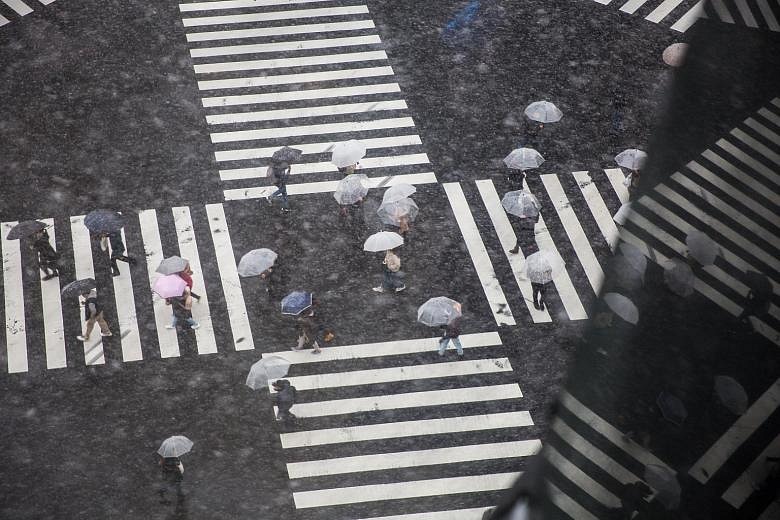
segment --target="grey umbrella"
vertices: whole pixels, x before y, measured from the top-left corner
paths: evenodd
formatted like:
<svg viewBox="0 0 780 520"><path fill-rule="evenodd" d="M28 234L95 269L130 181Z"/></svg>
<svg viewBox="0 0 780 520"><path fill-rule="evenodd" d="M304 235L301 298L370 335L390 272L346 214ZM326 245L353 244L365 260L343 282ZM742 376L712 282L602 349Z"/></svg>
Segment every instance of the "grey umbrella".
<svg viewBox="0 0 780 520"><path fill-rule="evenodd" d="M404 241L403 237L397 233L394 232L382 231L369 236L365 242L363 247L364 251L375 252L391 250L403 245Z"/></svg>
<svg viewBox="0 0 780 520"><path fill-rule="evenodd" d="M630 291L636 290L642 287L643 283L643 276L623 255L618 255L613 259L612 268L613 266L611 281L617 285Z"/></svg>
<svg viewBox="0 0 780 520"><path fill-rule="evenodd" d="M12 228L7 235L7 239L12 240L30 236L33 234L46 228L47 224L34 220L27 220L19 223Z"/></svg>
<svg viewBox="0 0 780 520"><path fill-rule="evenodd" d="M535 218L539 213L541 205L538 200L533 194L526 190L508 191L502 199L501 203L507 213L523 218Z"/></svg>
<svg viewBox="0 0 780 520"><path fill-rule="evenodd" d="M686 236L686 244L688 248L690 256L692 257L703 266L713 265L720 252L719 247L716 242L709 237L706 233L697 230L693 230Z"/></svg>
<svg viewBox="0 0 780 520"><path fill-rule="evenodd" d="M742 415L747 410L749 399L744 387L732 377L720 375L715 378L714 390L722 404L733 413L737 415Z"/></svg>
<svg viewBox="0 0 780 520"><path fill-rule="evenodd" d="M635 270L641 274L643 278L647 267L647 259L640 249L631 243L625 242L621 242L619 246L619 250L622 255Z"/></svg>
<svg viewBox="0 0 780 520"><path fill-rule="evenodd" d="M416 193L416 187L407 183L399 183L388 188L384 193L382 202L396 202L413 194Z"/></svg>
<svg viewBox="0 0 780 520"><path fill-rule="evenodd" d="M72 298L89 292L96 287L96 281L92 278L86 278L73 281L61 289L61 296L64 298Z"/></svg>
<svg viewBox="0 0 780 520"><path fill-rule="evenodd" d="M265 272L273 266L279 254L267 248L259 248L251 251L242 256L238 266L238 274L242 277L247 277L258 276Z"/></svg>
<svg viewBox="0 0 780 520"><path fill-rule="evenodd" d="M552 103L548 101L538 101L532 103L526 107L524 113L531 120L543 123L550 123L559 121L563 115L561 111Z"/></svg>
<svg viewBox="0 0 780 520"><path fill-rule="evenodd" d="M639 315L639 311L633 302L622 294L611 292L604 294L603 299L612 312L627 322L635 325L638 323Z"/></svg>
<svg viewBox="0 0 780 520"><path fill-rule="evenodd" d="M189 261L178 256L173 256L163 259L156 269L156 272L166 275L175 274L183 271L187 268Z"/></svg>
<svg viewBox="0 0 780 520"><path fill-rule="evenodd" d="M650 464L645 467L644 479L647 484L656 491L656 499L660 502L669 510L676 509L679 505L681 492L681 488L675 474L666 467L658 465Z"/></svg>
<svg viewBox="0 0 780 520"><path fill-rule="evenodd" d="M267 387L270 380L282 378L286 376L291 365L290 361L278 356L270 356L262 359L252 365L246 380L246 385L255 390Z"/></svg>
<svg viewBox="0 0 780 520"><path fill-rule="evenodd" d="M557 252L546 250L540 250L528 256L523 271L524 275L533 283L545 284L550 282L563 272L566 264Z"/></svg>
<svg viewBox="0 0 780 520"><path fill-rule="evenodd" d="M647 153L638 149L628 149L619 153L615 158L616 163L620 166L634 171L642 169L647 159Z"/></svg>
<svg viewBox="0 0 780 520"><path fill-rule="evenodd" d="M289 147L285 146L280 149L275 151L272 156L272 160L276 162L281 162L292 163L296 162L300 158L302 154L302 150Z"/></svg>
<svg viewBox="0 0 780 520"><path fill-rule="evenodd" d="M674 424L679 426L684 422L687 417L687 410L682 401L677 397L672 394L665 391L662 391L658 396L656 402L664 418Z"/></svg>
<svg viewBox="0 0 780 520"><path fill-rule="evenodd" d="M690 296L694 291L694 286L695 276L690 266L684 261L675 258L669 261L664 267L664 280L669 289L676 294L683 297Z"/></svg>
<svg viewBox="0 0 780 520"><path fill-rule="evenodd" d="M84 219L84 225L93 233L112 233L121 230L123 226L122 216L118 213L112 210L98 209L99 210L94 210L87 214Z"/></svg>
<svg viewBox="0 0 780 520"><path fill-rule="evenodd" d="M526 148L522 147L511 151L503 160L506 166L512 169L526 170L539 167L544 161L544 159L540 153L531 148Z"/></svg>
<svg viewBox="0 0 780 520"><path fill-rule="evenodd" d="M189 452L194 443L184 436L177 435L165 439L158 450L158 454L164 458L179 457Z"/></svg>

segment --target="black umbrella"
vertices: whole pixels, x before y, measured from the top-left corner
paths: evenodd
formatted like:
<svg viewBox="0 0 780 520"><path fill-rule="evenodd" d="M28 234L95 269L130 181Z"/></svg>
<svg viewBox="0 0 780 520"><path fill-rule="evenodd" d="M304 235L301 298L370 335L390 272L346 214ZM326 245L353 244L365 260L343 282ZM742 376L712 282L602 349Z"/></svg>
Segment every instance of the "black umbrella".
<svg viewBox="0 0 780 520"><path fill-rule="evenodd" d="M96 287L96 283L94 279L90 278L86 278L71 282L61 289L61 295L66 298L75 297L87 293Z"/></svg>
<svg viewBox="0 0 780 520"><path fill-rule="evenodd" d="M299 149L295 149L286 146L274 152L272 156L273 161L278 162L294 163L300 158L303 152Z"/></svg>
<svg viewBox="0 0 780 520"><path fill-rule="evenodd" d="M688 414L684 405L678 397L663 390L658 396L656 402L660 409L664 418L676 425L680 426L685 420Z"/></svg>
<svg viewBox="0 0 780 520"><path fill-rule="evenodd" d="M84 220L84 224L92 233L112 233L121 230L123 226L122 216L118 213L112 210L98 209L99 210L94 210L85 216Z"/></svg>
<svg viewBox="0 0 780 520"><path fill-rule="evenodd" d="M27 220L19 223L12 228L7 235L7 239L14 240L30 236L33 234L46 228L47 224L34 220Z"/></svg>
<svg viewBox="0 0 780 520"><path fill-rule="evenodd" d="M772 297L773 293L773 287L769 278L763 274L753 271L748 271L745 276L745 284L751 289L755 296L759 297L768 298Z"/></svg>

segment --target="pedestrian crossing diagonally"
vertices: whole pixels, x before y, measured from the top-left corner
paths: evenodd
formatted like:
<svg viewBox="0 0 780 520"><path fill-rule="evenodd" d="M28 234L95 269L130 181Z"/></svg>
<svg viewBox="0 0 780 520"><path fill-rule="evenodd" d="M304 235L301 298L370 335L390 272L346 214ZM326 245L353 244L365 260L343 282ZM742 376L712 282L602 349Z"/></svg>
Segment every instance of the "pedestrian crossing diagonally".
<svg viewBox="0 0 780 520"><path fill-rule="evenodd" d="M0 0L0 2L8 8L2 12L8 13L13 18L9 18L0 13L0 27L11 23L15 18L13 17L22 17L34 12L34 8L37 4L48 5L54 2L56 0L35 0L34 2L30 0Z"/></svg>
<svg viewBox="0 0 780 520"><path fill-rule="evenodd" d="M437 182L422 144L367 6L358 0L327 0L294 1L288 0L234 1L215 0L179 4L196 73L221 179L225 184L225 200L232 200L267 196L276 189L267 177L267 166L274 151L285 145L303 150L302 159L290 168L294 184L288 185L288 194L316 193L331 190L340 175L330 161L330 151L336 142L360 138L369 151L358 167L376 183L383 184L390 182L424 183Z"/></svg>

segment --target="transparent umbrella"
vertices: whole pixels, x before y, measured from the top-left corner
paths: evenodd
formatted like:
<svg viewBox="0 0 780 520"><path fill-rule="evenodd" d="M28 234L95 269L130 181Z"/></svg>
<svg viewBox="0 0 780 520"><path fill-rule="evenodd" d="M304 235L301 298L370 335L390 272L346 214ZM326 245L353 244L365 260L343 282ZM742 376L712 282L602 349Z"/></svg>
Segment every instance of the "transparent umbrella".
<svg viewBox="0 0 780 520"><path fill-rule="evenodd" d="M665 63L673 67L679 67L683 65L689 46L687 43L674 43L669 46L663 51L662 58Z"/></svg>
<svg viewBox="0 0 780 520"><path fill-rule="evenodd" d="M159 455L165 458L174 457L179 457L189 452L194 443L184 436L178 435L167 438L163 441L157 452Z"/></svg>
<svg viewBox="0 0 780 520"><path fill-rule="evenodd" d="M684 422L687 417L687 410L683 403L679 398L668 392L662 391L658 396L656 402L664 418L674 424L679 426Z"/></svg>
<svg viewBox="0 0 780 520"><path fill-rule="evenodd" d="M644 276L647 266L647 259L646 257L639 248L632 244L627 242L621 242L619 246L619 251L626 259L633 268Z"/></svg>
<svg viewBox="0 0 780 520"><path fill-rule="evenodd" d="M366 155L367 150L365 144L355 139L338 143L333 147L331 161L334 165L340 168L346 167L355 164Z"/></svg>
<svg viewBox="0 0 780 520"><path fill-rule="evenodd" d="M624 226L628 220L631 214L632 210L632 202L627 202L622 205L612 219L619 225Z"/></svg>
<svg viewBox="0 0 780 520"><path fill-rule="evenodd" d="M638 309L630 299L618 293L611 292L605 294L603 298L605 302L612 312L624 320L635 325L638 323L639 315Z"/></svg>
<svg viewBox="0 0 780 520"><path fill-rule="evenodd" d="M174 256L163 259L156 269L156 272L166 275L175 274L183 271L187 268L189 261L178 256Z"/></svg>
<svg viewBox="0 0 780 520"><path fill-rule="evenodd" d="M242 277L246 277L259 276L273 266L279 254L267 248L259 248L251 251L242 256L238 266L238 274Z"/></svg>
<svg viewBox="0 0 780 520"><path fill-rule="evenodd" d="M291 363L287 360L278 356L270 356L260 360L252 365L246 380L246 385L255 390L267 387L270 380L282 378L288 374Z"/></svg>
<svg viewBox="0 0 780 520"><path fill-rule="evenodd" d="M557 253L547 250L540 250L528 256L525 263L524 272L527 279L534 283L549 283L555 278L564 270L565 264L563 260Z"/></svg>
<svg viewBox="0 0 780 520"><path fill-rule="evenodd" d="M732 377L720 375L716 376L714 386L715 392L722 404L729 410L736 415L740 415L744 414L748 406L748 396L743 386Z"/></svg>
<svg viewBox="0 0 780 520"><path fill-rule="evenodd" d="M413 194L417 191L415 186L407 183L400 183L389 187L386 191L385 191L382 202L396 202Z"/></svg>
<svg viewBox="0 0 780 520"><path fill-rule="evenodd" d="M666 467L653 464L645 466L644 479L647 484L656 491L656 499L661 503L669 510L676 509L679 505L681 492L681 488L675 474Z"/></svg>
<svg viewBox="0 0 780 520"><path fill-rule="evenodd" d="M364 251L375 252L390 250L403 245L404 241L403 237L397 233L394 232L382 231L369 236L363 247Z"/></svg>
<svg viewBox="0 0 780 520"><path fill-rule="evenodd" d="M460 303L449 298L441 296L432 298L418 308L418 322L433 327L451 324L456 319L462 316L462 307Z"/></svg>
<svg viewBox="0 0 780 520"><path fill-rule="evenodd" d="M541 206L538 200L533 194L526 190L519 190L507 192L502 199L502 205L507 212L513 215L523 218L534 218L539 215L539 211Z"/></svg>
<svg viewBox="0 0 780 520"><path fill-rule="evenodd" d="M383 202L379 207L377 211L380 221L386 224L398 226L402 217L406 217L408 221L413 222L419 212L419 208L413 200L409 198L404 198L394 202Z"/></svg>
<svg viewBox="0 0 780 520"><path fill-rule="evenodd" d="M713 265L717 256L719 255L719 246L706 234L697 230L693 230L687 235L686 240L690 256L692 257L703 266Z"/></svg>
<svg viewBox="0 0 780 520"><path fill-rule="evenodd" d="M690 296L694 291L694 284L695 276L690 266L684 261L674 258L664 265L664 280L668 288L677 295L684 297Z"/></svg>
<svg viewBox="0 0 780 520"><path fill-rule="evenodd" d="M527 170L539 167L544 161L544 159L540 153L533 149L523 147L511 151L503 160L507 167L513 169Z"/></svg>
<svg viewBox="0 0 780 520"><path fill-rule="evenodd" d="M367 194L369 190L369 182L368 177L364 174L352 174L340 180L333 195L336 201L342 205L349 205L354 204L363 199Z"/></svg>
<svg viewBox="0 0 780 520"><path fill-rule="evenodd" d="M550 123L559 121L563 115L561 111L552 103L548 101L538 101L532 103L526 107L524 113L531 120L543 123Z"/></svg>
<svg viewBox="0 0 780 520"><path fill-rule="evenodd" d="M631 170L639 170L643 168L648 156L644 151L637 149L627 149L615 156L615 160L618 165Z"/></svg>

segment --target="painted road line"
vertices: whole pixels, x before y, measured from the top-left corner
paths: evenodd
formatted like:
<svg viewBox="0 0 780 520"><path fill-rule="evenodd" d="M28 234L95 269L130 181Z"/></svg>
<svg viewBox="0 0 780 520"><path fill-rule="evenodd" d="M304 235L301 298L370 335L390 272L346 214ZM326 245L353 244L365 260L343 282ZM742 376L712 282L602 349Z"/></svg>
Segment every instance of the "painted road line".
<svg viewBox="0 0 780 520"><path fill-rule="evenodd" d="M21 16L24 16L34 11L26 4L20 0L2 0L3 4L4 3Z"/></svg>
<svg viewBox="0 0 780 520"><path fill-rule="evenodd" d="M776 205L780 205L780 196L772 189L767 189L768 186L757 180L751 175L746 173L742 170L710 150L707 150L701 155L714 164L719 168L767 199ZM731 188L725 192L729 193L733 188L730 184L726 184ZM716 174L715 178L720 178Z"/></svg>
<svg viewBox="0 0 780 520"><path fill-rule="evenodd" d="M194 69L197 74L253 70L263 70L279 68L287 68L331 64L384 60L389 59L384 51L369 51L327 55L296 57L276 59L260 60L237 61L203 64L195 64Z"/></svg>
<svg viewBox="0 0 780 520"><path fill-rule="evenodd" d="M491 507L481 507L475 508L417 513L378 517L366 518L358 519L361 520L482 520L485 512L491 509Z"/></svg>
<svg viewBox="0 0 780 520"><path fill-rule="evenodd" d="M54 369L67 367L66 347L65 343L61 295L59 277L44 281L40 270L38 270L41 277L41 291L47 369ZM48 226L49 241L52 247L56 250L54 219L38 219Z"/></svg>
<svg viewBox="0 0 780 520"><path fill-rule="evenodd" d="M263 12L234 15L211 16L191 18L186 18L182 19L184 27L189 27L209 25L221 25L243 23L312 18L338 16L345 16L363 14L367 14L368 10L367 6L361 5L350 6L306 9L301 9L286 11L267 11Z"/></svg>
<svg viewBox="0 0 780 520"><path fill-rule="evenodd" d="M301 90L247 95L211 97L202 98L202 103L205 108L213 107L234 106L248 104L257 104L331 98L361 96L388 93L400 93L400 86L396 83L384 83L382 84L360 85L356 86Z"/></svg>
<svg viewBox="0 0 780 520"><path fill-rule="evenodd" d="M357 30L374 29L374 24L370 19L361 21L328 23L285 26L278 26L246 29L224 30L205 32L186 33L187 42L200 42L225 40L296 35L307 34L314 34L326 32L353 31ZM240 51L226 54L242 54ZM254 44L254 46L263 45L272 45L270 44ZM287 49L291 51L300 49Z"/></svg>
<svg viewBox="0 0 780 520"><path fill-rule="evenodd" d="M322 2L329 2L333 0L223 0L219 1L212 1L188 3L181 3L179 6L181 12L189 12L230 9L235 9L284 5L302 4Z"/></svg>
<svg viewBox="0 0 780 520"><path fill-rule="evenodd" d="M597 187L593 182L587 171L578 171L573 173L575 179L592 215L597 225L609 247L614 252L617 246L619 238L619 232L615 223Z"/></svg>
<svg viewBox="0 0 780 520"><path fill-rule="evenodd" d="M556 486L549 481L545 481L551 502L562 511L574 520L598 520L598 518L585 509L580 504L564 493Z"/></svg>
<svg viewBox="0 0 780 520"><path fill-rule="evenodd" d="M438 183L434 172L425 172L423 173L377 177L369 177L369 188L386 187L402 183L417 184ZM323 181L306 183L288 184L287 189L288 195L297 195L334 192L337 187L339 181ZM226 200L240 200L253 198L264 197L271 194L277 188L274 186L265 186L252 188L224 190L224 196Z"/></svg>
<svg viewBox="0 0 780 520"><path fill-rule="evenodd" d="M627 13L632 14L645 4L649 0L629 0L619 8L619 10Z"/></svg>
<svg viewBox="0 0 780 520"><path fill-rule="evenodd" d="M704 11L705 0L700 0L692 7L671 26L670 29L680 32L686 32L699 18L706 18Z"/></svg>
<svg viewBox="0 0 780 520"><path fill-rule="evenodd" d="M192 58L238 55L243 54L257 54L267 52L276 52L295 51L367 45L382 44L379 36L375 35L365 36L349 37L270 43L197 48L189 50Z"/></svg>
<svg viewBox="0 0 780 520"><path fill-rule="evenodd" d="M516 325L515 321L505 295L497 278L491 261L461 187L459 183L445 183L443 186L448 197L454 216L462 234L470 256L497 324Z"/></svg>
<svg viewBox="0 0 780 520"><path fill-rule="evenodd" d="M626 440L624 434L615 428L571 395L565 390L559 395L560 403L579 419L608 440L613 444L644 465L648 465L652 464L664 467L673 473L676 473L673 469L651 453L630 440Z"/></svg>
<svg viewBox="0 0 780 520"><path fill-rule="evenodd" d="M744 121L745 125L751 128L768 140L776 145L780 145L780 136L768 128L752 118L749 118Z"/></svg>
<svg viewBox="0 0 780 520"><path fill-rule="evenodd" d="M769 476L770 470L770 466L767 462L767 457L771 457L775 458L780 457L780 435L778 435L759 455L747 469L726 491L722 496L724 500L738 510L744 503L758 488Z"/></svg>
<svg viewBox="0 0 780 520"><path fill-rule="evenodd" d="M421 145L421 141L419 135L402 135L386 137L361 139L361 142L365 145L367 149L390 148ZM244 149L220 151L215 152L215 158L217 162L231 161L271 157L274 151L278 150L278 146L271 147ZM330 152L338 141L325 141L327 142L303 143L288 143L288 146L294 147L302 151L304 155L309 154L321 154Z"/></svg>
<svg viewBox="0 0 780 520"><path fill-rule="evenodd" d="M254 349L253 337L247 312L240 279L238 274L236 261L223 206L222 204L211 204L205 206L209 222L210 230L225 300L234 343L234 348L238 351Z"/></svg>
<svg viewBox="0 0 780 520"><path fill-rule="evenodd" d="M525 262L525 256L520 250L515 254L508 252L516 245L517 237L503 208L493 182L489 180L477 180L476 184L507 259L512 269L513 275L523 297L524 301L534 323L551 322L551 318L547 309L538 311L533 305L533 293L530 281L523 277Z"/></svg>
<svg viewBox="0 0 780 520"><path fill-rule="evenodd" d="M156 213L156 209L139 211L139 219L141 234L143 241L150 287L152 287L155 280L161 275L155 271L164 258ZM152 292L152 302L161 358L180 357L180 352L176 330L166 328L171 322L171 307L166 304L165 300Z"/></svg>
<svg viewBox="0 0 780 520"><path fill-rule="evenodd" d="M70 218L74 259L75 279L95 278L93 262L92 245L89 231L84 224L84 215L76 216ZM93 338L84 343L85 365L96 365L105 363L104 351L100 334L95 332ZM85 322L82 323L81 333L85 332ZM82 309L81 315L83 320L84 314ZM98 290L98 298L101 298Z"/></svg>
<svg viewBox="0 0 780 520"><path fill-rule="evenodd" d="M142 360L143 358L136 312L131 270L129 264L118 260L117 266L121 275L112 277L116 307L118 326L120 332L123 360L125 362ZM124 228L120 232L122 241L125 246L125 250L128 251ZM109 258L113 253L109 242L109 248L107 253Z"/></svg>
<svg viewBox="0 0 780 520"><path fill-rule="evenodd" d="M771 150L766 146L736 127L729 132L746 145L776 164L780 165L780 155L779 155Z"/></svg>
<svg viewBox="0 0 780 520"><path fill-rule="evenodd" d="M604 273L600 265L585 233L557 176L553 174L545 174L540 176L544 186L555 208L560 220L576 254L595 293L599 295L604 279Z"/></svg>
<svg viewBox="0 0 780 520"><path fill-rule="evenodd" d="M714 8L717 14L721 21L734 24L735 22L728 9L724 4L723 0L711 0L710 3Z"/></svg>
<svg viewBox="0 0 780 520"><path fill-rule="evenodd" d="M552 282L555 286L565 310L570 320L588 319L587 314L568 273L565 268ZM535 228L535 239L539 250L545 250L559 256L560 255L542 215L540 213L538 222Z"/></svg>
<svg viewBox="0 0 780 520"><path fill-rule="evenodd" d="M304 376L285 377L299 391L312 390L408 381L462 376L467 375L512 372L512 367L507 358L492 358L486 359L446 362L423 365L412 365L374 369L332 373L323 373ZM271 388L271 393L275 393L275 389Z"/></svg>
<svg viewBox="0 0 780 520"><path fill-rule="evenodd" d="M516 441L459 446L433 449L366 455L291 463L286 464L290 479L318 477L360 472L388 470L402 468L416 467L477 461L527 457L536 454L541 448L541 442L537 439Z"/></svg>
<svg viewBox="0 0 780 520"><path fill-rule="evenodd" d="M395 438L455 433L530 426L534 424L529 413L525 411L516 411L491 414L396 422L304 431L280 434L281 446L286 449L292 448Z"/></svg>
<svg viewBox="0 0 780 520"><path fill-rule="evenodd" d="M775 520L780 517L780 502L774 500L761 515L757 520Z"/></svg>
<svg viewBox="0 0 780 520"><path fill-rule="evenodd" d="M9 20L0 14L0 26L3 26L11 22Z"/></svg>
<svg viewBox="0 0 780 520"><path fill-rule="evenodd" d="M262 353L263 358L271 356L284 358L294 364L361 359L389 356L412 354L424 352L432 352L438 349L439 337L408 340L402 340L344 346L335 346L324 349L320 355L314 356L304 351L286 351ZM497 332L482 332L484 333L464 334L459 337L464 349L502 345L501 339Z"/></svg>
<svg viewBox="0 0 780 520"><path fill-rule="evenodd" d="M292 493L296 509L300 509L389 500L396 500L432 496L436 497L447 495L501 490L510 488L522 473L502 473L412 481L305 491Z"/></svg>
<svg viewBox="0 0 780 520"><path fill-rule="evenodd" d="M202 298L193 303L191 313L194 320L200 324L200 328L194 331L197 343L198 354L204 354L217 353L217 348L213 328L205 283L203 278L201 265L191 215L188 207L175 207L171 209L174 219L181 258L187 259L193 272L192 277L194 284L193 291ZM186 327L186 323L179 326Z"/></svg>
<svg viewBox="0 0 780 520"><path fill-rule="evenodd" d="M403 110L408 108L404 100L391 100L389 101L382 101L359 103L350 103L300 108L259 111L206 115L206 122L213 125L242 123L260 121L289 120L289 119L306 118L380 111Z"/></svg>
<svg viewBox="0 0 780 520"><path fill-rule="evenodd" d="M344 69L331 71L315 72L248 77L243 77L219 80L198 81L198 89L205 90L260 87L305 83L315 83L325 81L347 80L383 76L393 76L393 69L389 65L379 67L367 67L351 69Z"/></svg>
<svg viewBox="0 0 780 520"><path fill-rule="evenodd" d="M346 399L314 402L296 403L295 408L295 415L299 418L307 418L391 410L480 402L491 402L501 400L522 398L522 392L517 384L506 384L490 386L458 388L452 388L444 390L413 392Z"/></svg>
<svg viewBox="0 0 780 520"><path fill-rule="evenodd" d="M366 158L360 160L359 170L362 172L368 169L386 168L426 164L431 163L426 153L412 154ZM221 181L227 181L260 178L267 178L267 166L257 168L243 168L223 170L219 171ZM298 163L291 165L290 175L296 175L318 173L335 173L339 170L329 161L324 162Z"/></svg>
<svg viewBox="0 0 780 520"><path fill-rule="evenodd" d="M704 454L689 470L690 475L703 484L707 483L710 479L734 453L780 406L780 379L777 379L749 408Z"/></svg>
<svg viewBox="0 0 780 520"><path fill-rule="evenodd" d="M10 231L18 222L3 222L0 246L2 246L4 310L6 334L6 360L9 373L28 372L28 366L26 327L24 307L25 300L23 290L23 271L20 240L10 240L6 238Z"/></svg>
<svg viewBox="0 0 780 520"><path fill-rule="evenodd" d="M780 176L774 171L758 161L757 161L729 142L723 139L719 139L716 143L719 147L737 159L745 164L768 180L776 185L774 189L780 186Z"/></svg>
<svg viewBox="0 0 780 520"><path fill-rule="evenodd" d="M734 0L734 4L735 3L745 23L748 27L757 28L758 26L755 19L752 14L745 0Z"/></svg>
<svg viewBox="0 0 780 520"><path fill-rule="evenodd" d="M665 0L655 8L650 14L645 17L645 19L654 23L659 23L685 0Z"/></svg>
<svg viewBox="0 0 780 520"><path fill-rule="evenodd" d="M780 116L774 112L766 108L761 108L757 113L771 122L776 126L780 127Z"/></svg>
<svg viewBox="0 0 780 520"><path fill-rule="evenodd" d="M559 471L562 475L599 502L609 508L618 508L621 504L620 499L593 479L578 467L563 456L551 445L547 444L542 452L545 459Z"/></svg>
<svg viewBox="0 0 780 520"><path fill-rule="evenodd" d="M215 133L211 134L212 143L218 143L272 139L340 133L357 133L371 131L414 127L414 120L410 117L402 117L364 121L352 121L348 122L284 127Z"/></svg>
<svg viewBox="0 0 780 520"><path fill-rule="evenodd" d="M616 194L617 194L621 204L627 203L629 199L629 195L627 187L623 184L626 178L621 169L619 168L613 168L604 170Z"/></svg>
<svg viewBox="0 0 780 520"><path fill-rule="evenodd" d="M769 5L767 0L757 0L757 3L762 14L770 30L775 31L780 31L780 24L771 9Z"/></svg>

